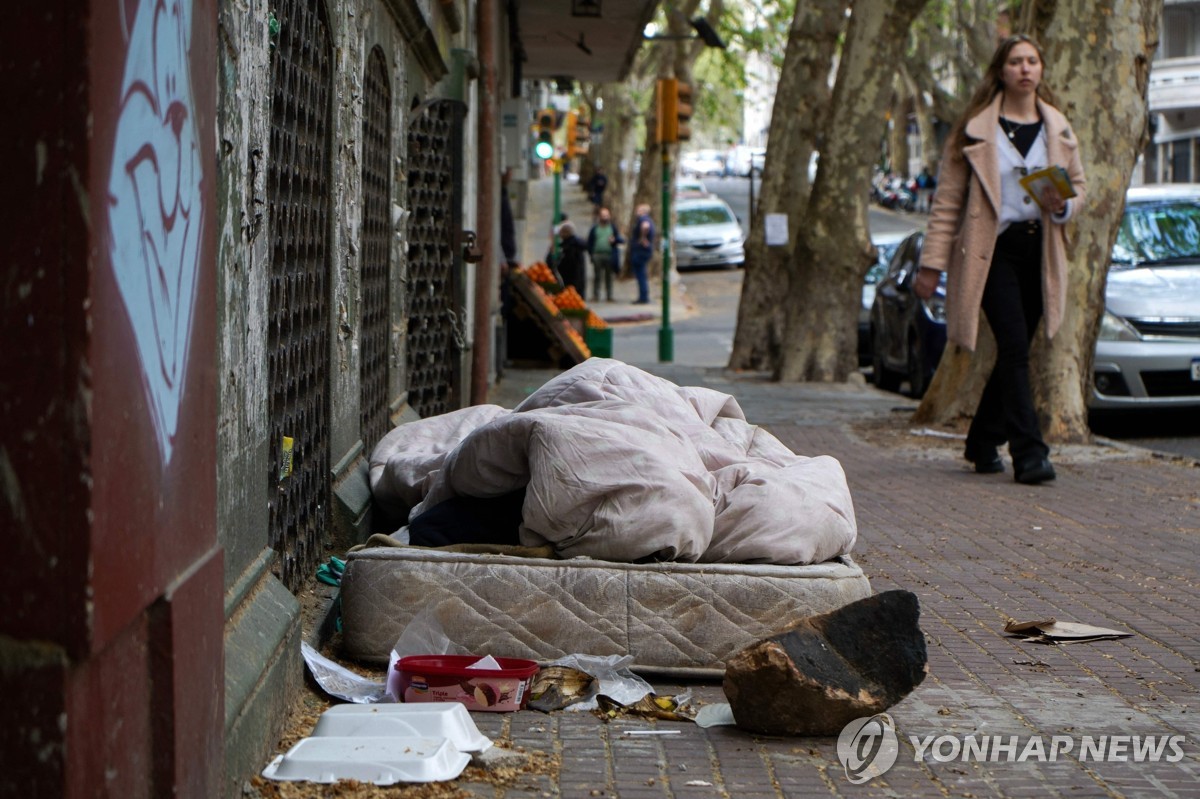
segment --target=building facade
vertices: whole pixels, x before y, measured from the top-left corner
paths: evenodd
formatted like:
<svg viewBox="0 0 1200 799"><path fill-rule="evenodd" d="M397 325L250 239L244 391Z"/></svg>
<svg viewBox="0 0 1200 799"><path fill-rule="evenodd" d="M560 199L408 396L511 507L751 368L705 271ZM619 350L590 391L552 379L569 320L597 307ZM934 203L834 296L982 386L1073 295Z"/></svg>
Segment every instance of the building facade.
<svg viewBox="0 0 1200 799"><path fill-rule="evenodd" d="M1148 101L1150 111L1151 140L1143 157L1141 170L1134 176L1144 184L1200 182L1200 3L1193 0L1166 0L1164 4L1159 48L1151 67Z"/></svg>

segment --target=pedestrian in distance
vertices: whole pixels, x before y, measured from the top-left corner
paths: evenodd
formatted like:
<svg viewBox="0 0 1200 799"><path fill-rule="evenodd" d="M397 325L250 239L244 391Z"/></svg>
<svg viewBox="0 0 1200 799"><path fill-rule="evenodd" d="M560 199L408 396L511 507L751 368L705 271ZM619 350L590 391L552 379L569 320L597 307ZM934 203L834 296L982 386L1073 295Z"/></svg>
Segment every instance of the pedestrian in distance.
<svg viewBox="0 0 1200 799"><path fill-rule="evenodd" d="M603 284L605 300L609 302L613 302L613 284L614 274L620 270L620 244L625 242L612 218L608 208L601 207L596 222L589 231L587 242L587 250L590 256L593 268L593 301L599 301L601 297L601 288Z"/></svg>
<svg viewBox="0 0 1200 799"><path fill-rule="evenodd" d="M587 246L576 234L574 224L569 221L564 221L558 226L559 248L556 270L564 287L573 286L581 297L586 300Z"/></svg>
<svg viewBox="0 0 1200 799"><path fill-rule="evenodd" d="M999 44L981 84L947 140L914 290L921 299L932 297L943 271L947 272L947 337L971 352L975 349L980 309L986 317L997 343L997 358L968 431L964 455L978 473L996 473L1005 470L997 448L1007 440L1017 482L1035 484L1056 478L1033 403L1029 372L1029 347L1042 317L1048 339L1058 331L1065 311L1067 275L1064 227L1084 202L1085 180L1077 138L1043 81L1043 53L1029 36L1015 35ZM1050 186L1034 198L1020 183L1021 176L1050 165L1065 169L1075 196L1069 199Z"/></svg>
<svg viewBox="0 0 1200 799"><path fill-rule="evenodd" d="M650 304L648 272L648 266L652 257L656 231L654 223L650 215L651 211L650 205L643 203L636 207L637 215L631 235L630 250L630 265L638 286L638 297L634 304Z"/></svg>
<svg viewBox="0 0 1200 799"><path fill-rule="evenodd" d="M936 188L937 182L936 178L932 173L929 166L925 164L916 179L917 191L917 211L923 213L929 213L932 206L932 199Z"/></svg>
<svg viewBox="0 0 1200 799"><path fill-rule="evenodd" d="M608 180L601 166L596 166L595 171L588 183L589 198L595 208L598 209L603 205L603 198L608 184Z"/></svg>

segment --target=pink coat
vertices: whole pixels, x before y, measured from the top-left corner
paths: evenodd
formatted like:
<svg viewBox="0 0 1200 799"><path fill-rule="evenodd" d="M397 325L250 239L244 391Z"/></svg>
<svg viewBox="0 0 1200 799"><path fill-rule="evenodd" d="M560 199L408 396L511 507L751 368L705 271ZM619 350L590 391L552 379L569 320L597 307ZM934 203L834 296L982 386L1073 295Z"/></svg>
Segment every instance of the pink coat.
<svg viewBox="0 0 1200 799"><path fill-rule="evenodd" d="M971 143L963 148L961 158L951 151L951 142L943 154L937 189L921 254L921 266L947 271L947 332L949 339L972 351L976 347L981 301L996 242L1001 189L998 158L995 141L1001 94L997 94L992 103L967 122L965 132ZM1063 225L1052 222L1050 212L1043 212L1043 263L1042 278L1046 336L1053 337L1060 327L1065 310L1067 270ZM1065 167L1077 194L1071 201L1073 214L1084 203L1086 183L1076 137L1062 113L1039 99L1037 104L1045 128L1049 164Z"/></svg>

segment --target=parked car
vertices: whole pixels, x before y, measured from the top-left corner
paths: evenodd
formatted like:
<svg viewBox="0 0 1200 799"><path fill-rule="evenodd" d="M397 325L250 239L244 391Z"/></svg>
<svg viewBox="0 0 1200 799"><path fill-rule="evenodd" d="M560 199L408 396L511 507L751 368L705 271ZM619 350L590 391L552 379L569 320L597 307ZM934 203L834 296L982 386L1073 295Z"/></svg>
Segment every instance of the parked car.
<svg viewBox="0 0 1200 799"><path fill-rule="evenodd" d="M1094 351L1092 392L1088 405L1092 411L1144 408L1162 409L1200 406L1200 183L1131 188L1110 261L1106 292L1106 306ZM912 391L917 397L926 387L945 344L944 289L928 302L915 301L909 286L918 260L921 234L915 234L903 243L889 265L887 276L878 284L870 321L876 385L894 390L904 375L916 380ZM915 320L907 327L901 318Z"/></svg>
<svg viewBox="0 0 1200 799"><path fill-rule="evenodd" d="M708 149L692 153L684 154L680 161L680 169L683 174L703 177L708 176L723 176L725 172L725 160L719 151Z"/></svg>
<svg viewBox="0 0 1200 799"><path fill-rule="evenodd" d="M679 199L676 205L676 219L673 251L676 268L681 269L714 266L741 266L744 261L744 235L739 221L728 205L717 196Z"/></svg>
<svg viewBox="0 0 1200 799"><path fill-rule="evenodd" d="M736 176L745 177L749 176L752 168L760 173L765 163L765 148L740 145L735 147L729 159L726 174L731 174Z"/></svg>
<svg viewBox="0 0 1200 799"><path fill-rule="evenodd" d="M707 188L703 181L697 178L684 177L680 177L676 180L675 187L675 196L677 200L687 198L701 197L709 195Z"/></svg>
<svg viewBox="0 0 1200 799"><path fill-rule="evenodd" d="M1107 279L1106 308L1096 345L1093 372L1094 389L1088 406L1094 410L1200 406L1200 185L1175 184L1129 189L1125 212L1116 239Z"/></svg>
<svg viewBox="0 0 1200 799"><path fill-rule="evenodd" d="M894 233L873 234L872 241L877 253L876 261L868 270L865 276L861 296L861 305L858 326L858 349L860 366L868 366L871 362L870 314L876 291L876 287L886 273L892 256L907 233Z"/></svg>
<svg viewBox="0 0 1200 799"><path fill-rule="evenodd" d="M909 235L898 245L881 280L877 283L869 320L873 377L875 384L882 389L896 391L902 381L907 380L911 397L923 396L946 344L945 301L945 273L933 297L927 300L920 299L912 292L912 283L918 268L924 232L917 232Z"/></svg>

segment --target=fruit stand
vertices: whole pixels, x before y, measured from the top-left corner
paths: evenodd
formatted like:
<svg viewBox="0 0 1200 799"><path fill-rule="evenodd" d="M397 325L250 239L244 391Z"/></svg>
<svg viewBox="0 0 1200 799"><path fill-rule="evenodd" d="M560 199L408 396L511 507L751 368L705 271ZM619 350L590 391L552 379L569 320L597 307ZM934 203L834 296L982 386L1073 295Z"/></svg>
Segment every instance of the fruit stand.
<svg viewBox="0 0 1200 799"><path fill-rule="evenodd" d="M548 266L541 262L513 271L509 274L513 300L511 313L506 321L509 326L508 341L508 358L516 365L550 363L560 368L566 368L582 362L593 355L608 357L612 355L612 331L600 317L588 308L575 288L560 286Z"/></svg>

